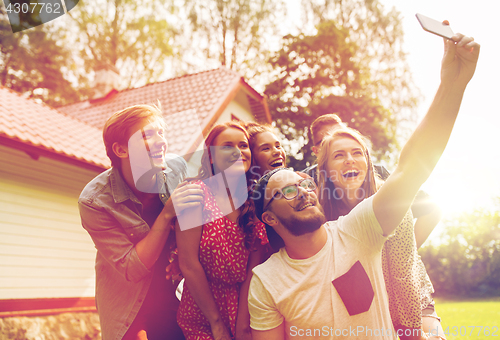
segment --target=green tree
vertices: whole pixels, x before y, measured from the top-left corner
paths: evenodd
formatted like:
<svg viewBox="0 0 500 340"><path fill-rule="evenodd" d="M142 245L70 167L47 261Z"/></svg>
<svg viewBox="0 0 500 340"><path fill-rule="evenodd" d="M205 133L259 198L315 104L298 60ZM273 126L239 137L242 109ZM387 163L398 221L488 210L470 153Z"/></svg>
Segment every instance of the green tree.
<svg viewBox="0 0 500 340"><path fill-rule="evenodd" d="M402 47L403 35L401 20L396 10L386 11L378 0L302 0L304 23L301 35L285 37L282 50L272 57L271 62L275 67L277 75L266 90L271 100L272 110L284 135L298 142L290 147L296 151L291 164L302 167L313 161L307 126L318 116L325 113L336 113L351 126L358 129L372 139L376 158L394 161L394 153L399 147L398 140L407 136L416 117L415 110L420 95L413 83ZM297 71L292 64L302 62L308 66L300 66ZM319 73L328 74L328 77L318 77ZM315 52L308 52L306 46L311 47ZM316 31L307 30L312 26L316 27ZM340 76L330 70L341 72ZM330 44L326 39L335 39Z"/></svg>
<svg viewBox="0 0 500 340"><path fill-rule="evenodd" d="M421 249L420 254L437 293L445 294L476 295L500 294L500 212L483 209L478 209L443 221L444 231L438 244L431 244Z"/></svg>
<svg viewBox="0 0 500 340"><path fill-rule="evenodd" d="M72 58L70 52L63 43L64 32L54 30L52 26L47 24L13 34L4 8L0 6L0 84L26 95L31 98L39 99L50 105L59 105L74 101L80 98L74 85L67 79L72 71Z"/></svg>
<svg viewBox="0 0 500 340"><path fill-rule="evenodd" d="M371 138L376 157L383 158L386 152L398 148L395 133L396 120L392 111L385 107L379 98L370 90L372 81L370 65L363 63L356 57L360 48L350 35L350 30L338 25L333 21L326 21L318 24L316 35L300 34L296 36L290 35L284 37L282 49L270 57L270 62L277 75L264 91L269 98L269 106L277 125L285 137L305 147L293 153L293 144L288 145L288 152L292 154L290 165L300 169L313 162L314 157L311 153L312 142L307 134L309 125L320 115L328 113L336 113L347 123Z"/></svg>
<svg viewBox="0 0 500 340"><path fill-rule="evenodd" d="M384 106L398 116L398 121L406 120L414 121L416 117L413 109L416 105L420 94L413 82L403 47L404 34L400 14L394 7L389 11L377 0L302 0L303 7L308 19L308 23L317 24L325 21L332 20L338 25L348 30L350 39L356 43L358 47L355 57L358 62L369 67L371 80L365 89L378 97Z"/></svg>
<svg viewBox="0 0 500 340"><path fill-rule="evenodd" d="M238 72L251 82L255 82L254 77L267 69L266 62L270 48L269 41L279 35L279 27L286 13L284 0L185 0L184 9L191 29L185 31L190 39L183 39L191 44L185 48L195 61L205 60L215 67L223 65Z"/></svg>
<svg viewBox="0 0 500 340"><path fill-rule="evenodd" d="M175 13L174 1L168 0L147 1L143 0L116 0L110 1L97 0L93 1L81 1L75 9L68 13L77 27L73 29L75 42L67 42L80 47L80 57L84 62L84 71L87 75L98 65L106 64L115 66L120 70L121 86L125 88L142 85L159 80L163 75L167 65L166 61L173 55L173 45L176 34L176 30L167 22L167 18L172 18Z"/></svg>

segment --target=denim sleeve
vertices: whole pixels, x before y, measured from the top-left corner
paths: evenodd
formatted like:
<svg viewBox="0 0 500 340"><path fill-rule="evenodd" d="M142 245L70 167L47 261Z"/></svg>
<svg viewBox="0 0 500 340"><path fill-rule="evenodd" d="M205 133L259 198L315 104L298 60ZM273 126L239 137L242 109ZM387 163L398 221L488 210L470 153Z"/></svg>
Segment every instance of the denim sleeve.
<svg viewBox="0 0 500 340"><path fill-rule="evenodd" d="M104 258L109 263L128 281L137 282L141 280L151 272L141 261L138 256L135 245L147 232L149 228L145 222L139 219L130 221L130 225L125 228L119 223L117 219L104 208L91 206L79 200L79 208L83 226L91 236L97 250ZM133 242L135 236L137 238L137 242Z"/></svg>

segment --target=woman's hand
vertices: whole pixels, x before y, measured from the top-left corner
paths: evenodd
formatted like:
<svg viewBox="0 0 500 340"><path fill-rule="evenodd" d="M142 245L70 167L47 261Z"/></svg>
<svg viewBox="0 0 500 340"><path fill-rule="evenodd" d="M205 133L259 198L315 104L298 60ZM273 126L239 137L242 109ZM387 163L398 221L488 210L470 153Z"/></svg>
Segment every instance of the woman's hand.
<svg viewBox="0 0 500 340"><path fill-rule="evenodd" d="M472 77L475 71L480 50L480 45L474 41L473 37L464 36L463 34L457 33L450 40L444 39L445 51L442 62L441 75L441 81L444 83L455 83L465 87Z"/></svg>
<svg viewBox="0 0 500 340"><path fill-rule="evenodd" d="M214 340L232 340L232 339L229 332L223 322L219 320L213 323L211 323L211 329Z"/></svg>

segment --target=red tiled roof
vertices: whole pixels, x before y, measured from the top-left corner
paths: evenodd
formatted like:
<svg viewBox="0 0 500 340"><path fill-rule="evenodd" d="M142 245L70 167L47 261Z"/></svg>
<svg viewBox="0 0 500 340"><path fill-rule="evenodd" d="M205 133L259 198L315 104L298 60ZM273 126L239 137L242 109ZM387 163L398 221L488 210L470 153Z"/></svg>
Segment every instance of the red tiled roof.
<svg viewBox="0 0 500 340"><path fill-rule="evenodd" d="M103 127L105 122L111 114L132 105L143 104L150 104L160 100L165 118L170 128L168 133L169 151L181 155L193 149L197 136L196 132L210 127L216 117L234 97L241 88L245 91L251 107L258 119L269 120L269 113L263 97L252 89L237 73L224 67L217 69L171 79L161 82L151 84L138 88L134 88L121 91L113 91L104 98L59 107L58 110L85 122L99 129Z"/></svg>
<svg viewBox="0 0 500 340"><path fill-rule="evenodd" d="M101 130L86 124L76 119L67 116L44 104L40 104L30 99L23 98L20 94L0 85L0 138L5 141L18 142L46 151L68 157L103 168L109 167L110 163L105 152Z"/></svg>
<svg viewBox="0 0 500 340"><path fill-rule="evenodd" d="M256 119L271 121L265 98L256 92L234 71L222 67L218 69L185 76L119 92L114 89L104 98L76 103L55 109L26 98L7 88L0 86L0 141L6 141L18 147L28 147L65 157L100 168L108 168L110 164L102 140L102 127L111 114L132 105L154 103L159 99L169 128L167 135L170 152L184 155L194 150L201 141L200 132L206 132L239 91L244 91L250 108Z"/></svg>

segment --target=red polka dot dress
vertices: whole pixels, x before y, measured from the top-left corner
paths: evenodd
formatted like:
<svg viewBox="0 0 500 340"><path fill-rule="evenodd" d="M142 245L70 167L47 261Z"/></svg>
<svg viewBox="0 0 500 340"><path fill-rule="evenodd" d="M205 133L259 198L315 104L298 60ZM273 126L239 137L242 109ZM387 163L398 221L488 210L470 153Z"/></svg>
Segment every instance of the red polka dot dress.
<svg viewBox="0 0 500 340"><path fill-rule="evenodd" d="M193 182L200 185L204 194L203 222L199 253L199 260L205 272L208 282L221 316L227 328L234 338L238 304L240 284L245 280L249 251L244 244L244 233L242 228L222 214L217 205L215 197L207 185L200 181ZM213 339L209 322L201 311L190 293L188 286L184 285L181 301L177 314L177 321L187 340ZM261 222L255 224L254 236L260 239L263 245L268 242L264 226Z"/></svg>

